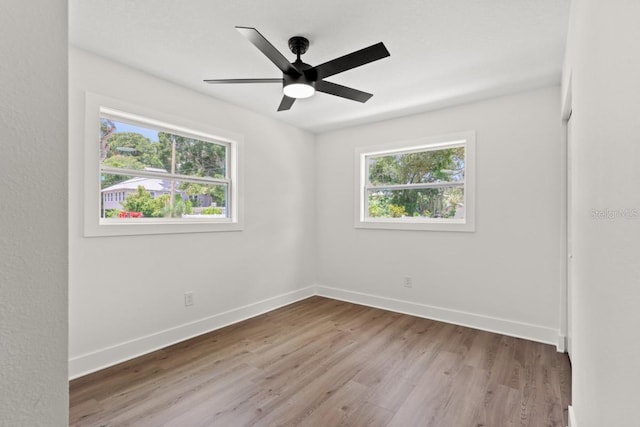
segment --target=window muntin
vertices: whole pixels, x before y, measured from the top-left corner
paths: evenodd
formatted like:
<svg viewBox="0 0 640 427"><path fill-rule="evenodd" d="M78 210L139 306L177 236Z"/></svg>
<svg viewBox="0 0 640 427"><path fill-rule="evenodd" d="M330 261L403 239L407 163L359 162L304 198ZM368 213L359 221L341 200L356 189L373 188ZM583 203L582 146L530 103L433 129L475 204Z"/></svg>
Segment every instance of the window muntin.
<svg viewBox="0 0 640 427"><path fill-rule="evenodd" d="M369 228L394 228L401 229L474 231L474 171L475 137L473 131L460 134L431 138L410 142L395 142L382 147L365 148L356 150L357 186L356 227Z"/></svg>

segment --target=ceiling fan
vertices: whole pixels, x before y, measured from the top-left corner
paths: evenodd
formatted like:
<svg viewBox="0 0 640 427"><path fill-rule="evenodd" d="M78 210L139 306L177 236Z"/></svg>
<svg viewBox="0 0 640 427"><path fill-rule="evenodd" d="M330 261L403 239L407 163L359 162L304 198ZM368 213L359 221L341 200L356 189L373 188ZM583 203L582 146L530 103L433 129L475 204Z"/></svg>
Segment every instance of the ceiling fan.
<svg viewBox="0 0 640 427"><path fill-rule="evenodd" d="M288 42L290 50L297 56L296 61L291 63L259 32L254 27L234 27L253 44L272 62L283 72L282 78L213 79L204 80L204 82L212 84L241 83L281 83L283 87L283 97L277 111L289 110L297 98L306 98L311 96L317 91L352 100L364 103L373 96L372 94L348 87L323 80L331 76L389 56L390 54L382 42L373 45L340 57L316 66L312 66L303 62L300 57L306 52L309 46L309 41L305 37L297 36L290 38Z"/></svg>

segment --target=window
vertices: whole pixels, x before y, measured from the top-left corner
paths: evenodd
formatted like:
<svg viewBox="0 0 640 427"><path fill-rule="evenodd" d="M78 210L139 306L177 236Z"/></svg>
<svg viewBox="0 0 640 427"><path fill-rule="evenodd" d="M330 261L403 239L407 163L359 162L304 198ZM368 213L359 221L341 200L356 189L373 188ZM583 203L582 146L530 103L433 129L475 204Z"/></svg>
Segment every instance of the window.
<svg viewBox="0 0 640 427"><path fill-rule="evenodd" d="M407 142L396 142L382 146L357 149L355 162L356 178L356 212L355 226L361 228L455 231L474 231L474 195L475 135L472 131L458 134L436 137Z"/></svg>
<svg viewBox="0 0 640 427"><path fill-rule="evenodd" d="M241 230L239 202L238 155L241 138L203 124L187 122L183 119L148 110L92 94L87 94L85 165L85 236L110 235L149 234Z"/></svg>

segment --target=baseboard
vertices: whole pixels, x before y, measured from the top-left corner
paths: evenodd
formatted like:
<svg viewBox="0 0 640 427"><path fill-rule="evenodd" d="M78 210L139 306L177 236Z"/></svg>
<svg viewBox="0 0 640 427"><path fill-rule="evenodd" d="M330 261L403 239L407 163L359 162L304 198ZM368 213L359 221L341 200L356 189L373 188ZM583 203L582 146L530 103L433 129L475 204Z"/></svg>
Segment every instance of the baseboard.
<svg viewBox="0 0 640 427"><path fill-rule="evenodd" d="M541 326L471 313L379 296L323 286L317 286L317 295L325 297L411 315L445 322L515 337L558 346L559 340L559 330Z"/></svg>
<svg viewBox="0 0 640 427"><path fill-rule="evenodd" d="M444 308L324 286L310 286L305 288L280 295L237 308L202 319L95 351L71 358L69 362L69 378L73 379L188 339L259 315L292 303L315 295L426 318L549 344L556 345L560 352L565 339L559 336L558 330L530 324Z"/></svg>
<svg viewBox="0 0 640 427"><path fill-rule="evenodd" d="M71 358L69 362L69 378L73 379L165 347L185 340L262 314L292 303L316 295L315 286L311 286L240 307L202 319L142 337L113 346Z"/></svg>
<svg viewBox="0 0 640 427"><path fill-rule="evenodd" d="M564 335L559 335L556 347L558 352L563 353L567 352L567 337Z"/></svg>
<svg viewBox="0 0 640 427"><path fill-rule="evenodd" d="M570 404L568 407L568 427L577 427L577 423L576 423L574 411L572 406Z"/></svg>

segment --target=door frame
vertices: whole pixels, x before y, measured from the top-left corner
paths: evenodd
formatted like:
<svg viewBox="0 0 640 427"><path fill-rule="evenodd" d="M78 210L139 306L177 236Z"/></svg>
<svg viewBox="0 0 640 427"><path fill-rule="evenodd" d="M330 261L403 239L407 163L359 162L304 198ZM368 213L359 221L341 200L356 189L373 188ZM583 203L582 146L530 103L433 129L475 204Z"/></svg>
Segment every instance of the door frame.
<svg viewBox="0 0 640 427"><path fill-rule="evenodd" d="M573 113L572 104L572 73L568 72L567 83L563 85L564 92L561 107L562 129L561 140L561 180L560 184L561 194L561 231L560 235L561 243L561 279L560 302L560 336L558 350L567 352L571 359L573 335L572 330L572 292L574 275L572 273L572 234L571 230L572 224L572 200L573 194L572 185L573 161L572 147L571 117Z"/></svg>

